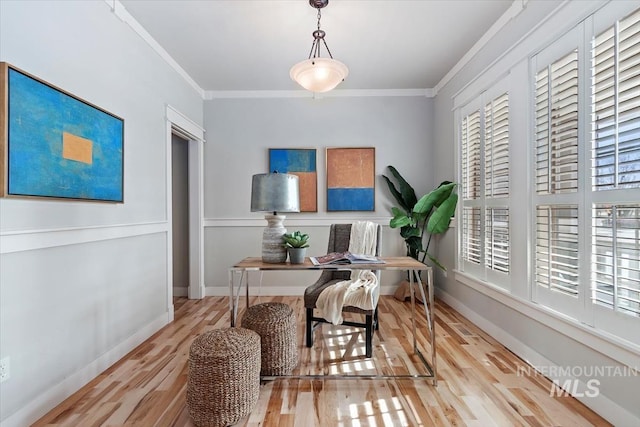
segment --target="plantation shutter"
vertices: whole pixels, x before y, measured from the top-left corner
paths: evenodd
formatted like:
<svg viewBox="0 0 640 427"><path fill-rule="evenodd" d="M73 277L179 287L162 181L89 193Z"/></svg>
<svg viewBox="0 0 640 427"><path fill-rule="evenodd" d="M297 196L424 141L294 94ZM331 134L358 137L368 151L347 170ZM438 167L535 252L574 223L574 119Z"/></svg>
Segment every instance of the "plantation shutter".
<svg viewBox="0 0 640 427"><path fill-rule="evenodd" d="M479 207L464 207L462 211L462 217L463 249L462 251L463 259L474 264L480 265L481 259L481 249L482 245L481 236L481 211Z"/></svg>
<svg viewBox="0 0 640 427"><path fill-rule="evenodd" d="M485 139L485 197L509 197L509 113L508 94L505 93L485 105Z"/></svg>
<svg viewBox="0 0 640 427"><path fill-rule="evenodd" d="M509 212L508 208L487 208L485 218L486 218L485 231L485 266L490 269L509 274Z"/></svg>
<svg viewBox="0 0 640 427"><path fill-rule="evenodd" d="M576 49L537 73L535 79L535 94L536 190L538 194L571 193L576 192L578 187L578 54Z"/></svg>
<svg viewBox="0 0 640 427"><path fill-rule="evenodd" d="M479 201L481 194L481 120L480 111L476 110L463 118L461 131L462 165L462 193L463 197L462 220L462 259L475 265L480 265L482 244L481 233L481 209L475 206Z"/></svg>
<svg viewBox="0 0 640 427"><path fill-rule="evenodd" d="M594 299L596 303L620 312L640 317L640 204L634 205L596 205L593 214L593 249L592 264Z"/></svg>
<svg viewBox="0 0 640 427"><path fill-rule="evenodd" d="M592 297L594 304L640 318L640 206L637 194L640 187L640 9L636 11L599 34L594 38L592 50L592 73L591 90L593 94L592 117L592 187L593 191L592 226L591 264L592 274ZM633 203L616 203L625 199Z"/></svg>
<svg viewBox="0 0 640 427"><path fill-rule="evenodd" d="M484 220L485 224L484 233L484 264L487 269L509 274L509 209L505 206L492 206L496 203L506 203L496 201L509 196L509 182L510 178L509 161L509 109L508 94L504 93L486 103L484 107L484 182L485 204L486 204Z"/></svg>
<svg viewBox="0 0 640 427"><path fill-rule="evenodd" d="M595 190L605 190L617 188L631 188L640 186L640 9L631 15L597 36L594 42L592 62L593 120L594 139L593 144L593 182Z"/></svg>
<svg viewBox="0 0 640 427"><path fill-rule="evenodd" d="M570 296L578 296L578 206L566 206L538 206L536 210L536 224L535 271L536 283L545 288L557 291Z"/></svg>
<svg viewBox="0 0 640 427"><path fill-rule="evenodd" d="M480 115L480 111L475 112L463 118L462 125L462 161L463 165L462 169L463 195L464 199L469 200L477 199L480 195L481 164L480 151L481 144Z"/></svg>
<svg viewBox="0 0 640 427"><path fill-rule="evenodd" d="M578 188L580 168L579 145L579 93L578 30L567 35L544 55L544 67L538 69L534 81L535 86L534 133L535 160L533 164L535 177L535 211L533 260L535 289L534 301L571 316L577 316L581 307L580 300L583 294L579 286L580 281L579 226L579 199Z"/></svg>

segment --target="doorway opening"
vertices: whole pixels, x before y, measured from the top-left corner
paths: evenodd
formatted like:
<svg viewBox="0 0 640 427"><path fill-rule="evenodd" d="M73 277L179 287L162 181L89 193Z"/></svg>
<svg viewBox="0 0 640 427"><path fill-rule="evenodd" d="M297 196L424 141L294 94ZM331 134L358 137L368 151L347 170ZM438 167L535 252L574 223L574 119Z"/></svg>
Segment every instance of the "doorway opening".
<svg viewBox="0 0 640 427"><path fill-rule="evenodd" d="M189 141L172 132L171 150L172 166L171 170L172 178L172 225L171 230L173 275L172 273L172 284L173 296L188 297L189 281L189 185L188 173L189 169L188 154L188 147Z"/></svg>
<svg viewBox="0 0 640 427"><path fill-rule="evenodd" d="M167 279L167 303L169 319L173 320L173 295L180 296L186 295L191 299L201 299L205 296L204 275L204 217L203 162L204 129L170 106L167 106L166 177L167 253L166 257ZM176 188L174 191L174 167L176 175ZM176 151L174 163L174 146Z"/></svg>

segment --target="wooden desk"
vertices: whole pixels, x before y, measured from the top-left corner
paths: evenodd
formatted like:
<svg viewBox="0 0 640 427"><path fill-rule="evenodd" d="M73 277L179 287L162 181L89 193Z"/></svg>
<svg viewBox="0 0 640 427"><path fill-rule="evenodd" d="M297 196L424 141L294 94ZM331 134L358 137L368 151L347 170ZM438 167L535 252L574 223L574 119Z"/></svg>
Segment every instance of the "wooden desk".
<svg viewBox="0 0 640 427"><path fill-rule="evenodd" d="M246 285L246 296L247 306L249 303L249 287L248 272L255 271L299 271L330 270L349 271L355 269L409 271L410 280L413 344L414 351L422 361L431 375L403 375L399 377L420 378L432 378L433 385L437 385L436 366L436 353L434 307L433 273L432 268L408 256L402 257L380 257L385 264L346 264L317 266L312 264L308 257L303 264L279 263L263 263L260 257L250 257L242 260L229 269L229 299L231 326L236 326L239 296L243 286ZM429 332L431 348L431 363L427 362L418 347L416 337L416 307L413 282L417 278L422 300L427 302L423 305ZM426 287L428 296L425 296L425 289L417 273L421 271L427 271ZM240 273L240 279L236 287L234 275ZM389 377L398 378L399 376L388 375L389 376L375 376L376 379ZM353 376L357 378L362 378L362 376ZM370 379L374 376L366 376Z"/></svg>

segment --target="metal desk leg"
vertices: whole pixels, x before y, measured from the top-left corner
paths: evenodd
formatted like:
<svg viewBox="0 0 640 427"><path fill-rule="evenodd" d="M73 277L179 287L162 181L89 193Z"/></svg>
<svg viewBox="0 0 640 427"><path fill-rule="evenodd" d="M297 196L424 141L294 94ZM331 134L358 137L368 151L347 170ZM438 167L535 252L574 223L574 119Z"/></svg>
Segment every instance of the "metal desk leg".
<svg viewBox="0 0 640 427"><path fill-rule="evenodd" d="M249 272L247 272L246 279L246 300L245 309L248 310L249 308Z"/></svg>
<svg viewBox="0 0 640 427"><path fill-rule="evenodd" d="M427 280L429 297L429 301L430 307L429 311L431 327L431 336L430 336L432 351L433 385L437 387L437 377L436 354L436 339L435 322L434 313L435 309L434 304L434 293L433 276L433 272L430 268L427 273L428 277Z"/></svg>
<svg viewBox="0 0 640 427"><path fill-rule="evenodd" d="M416 332L416 315L415 304L414 285L413 278L414 272L409 269L409 283L410 287L411 307L412 330L413 340L413 346L415 354L420 352L417 347Z"/></svg>
<svg viewBox="0 0 640 427"><path fill-rule="evenodd" d="M247 277L247 291L246 289L247 298L248 300L248 273L244 270L239 270L229 269L229 293L230 303L229 301L230 309L230 323L231 327L235 327L237 322L237 318L239 303L239 298L243 283L245 279L245 273ZM234 273L240 272L240 277L238 285L237 292L236 292L234 284Z"/></svg>
<svg viewBox="0 0 640 427"><path fill-rule="evenodd" d="M424 288L420 280L419 276L416 276L424 305L426 319L428 324L428 328L430 336L431 352L431 369L433 377L432 382L434 386L437 385L436 364L436 349L435 336L434 309L434 301L433 280L432 271L430 268L427 272L428 300L425 295Z"/></svg>
<svg viewBox="0 0 640 427"><path fill-rule="evenodd" d="M230 320L230 326L233 327L235 326L236 318L236 308L234 302L234 282L233 278L234 270L229 268L229 298Z"/></svg>

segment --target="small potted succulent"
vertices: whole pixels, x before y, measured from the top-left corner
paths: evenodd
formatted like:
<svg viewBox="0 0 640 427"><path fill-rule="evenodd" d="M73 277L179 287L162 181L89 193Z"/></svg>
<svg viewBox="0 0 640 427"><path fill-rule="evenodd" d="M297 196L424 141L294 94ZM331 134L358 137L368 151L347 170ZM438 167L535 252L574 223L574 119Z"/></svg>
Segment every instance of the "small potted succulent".
<svg viewBox="0 0 640 427"><path fill-rule="evenodd" d="M307 243L309 238L309 234L304 234L299 231L294 231L293 233L283 234L284 245L288 250L290 262L294 264L299 264L303 263L306 255L306 250L309 246Z"/></svg>

